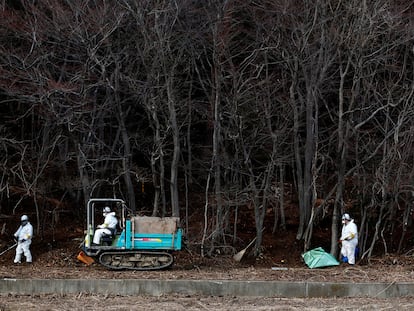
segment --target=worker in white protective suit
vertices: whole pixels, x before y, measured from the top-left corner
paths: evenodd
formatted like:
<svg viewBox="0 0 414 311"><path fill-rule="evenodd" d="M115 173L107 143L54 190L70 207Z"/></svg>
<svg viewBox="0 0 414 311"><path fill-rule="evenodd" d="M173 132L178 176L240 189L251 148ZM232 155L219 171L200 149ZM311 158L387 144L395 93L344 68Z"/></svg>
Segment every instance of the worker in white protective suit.
<svg viewBox="0 0 414 311"><path fill-rule="evenodd" d="M118 221L115 215L115 214L116 213L111 211L110 207L106 207L103 209L104 223L100 225L99 224L97 228L98 228L95 232L92 245L99 245L101 241L101 238L105 235L111 235L115 233Z"/></svg>
<svg viewBox="0 0 414 311"><path fill-rule="evenodd" d="M342 232L339 242L341 243L341 249L342 261L351 265L355 265L355 254L356 248L358 244L358 234L357 227L353 220L348 213L342 216L342 221L343 225Z"/></svg>
<svg viewBox="0 0 414 311"><path fill-rule="evenodd" d="M17 240L17 245L15 257L14 262L16 264L21 264L21 259L23 253L26 259L26 263L32 263L32 257L30 247L32 241L33 233L33 227L30 223L27 215L23 215L21 218L21 224L18 229L14 235L16 242Z"/></svg>

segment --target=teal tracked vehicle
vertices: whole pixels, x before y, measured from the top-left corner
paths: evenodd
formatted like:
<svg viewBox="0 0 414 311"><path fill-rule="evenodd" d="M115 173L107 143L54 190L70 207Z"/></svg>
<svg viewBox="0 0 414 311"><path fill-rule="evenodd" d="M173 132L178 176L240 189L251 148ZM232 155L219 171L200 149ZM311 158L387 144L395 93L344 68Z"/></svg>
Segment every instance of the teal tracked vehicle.
<svg viewBox="0 0 414 311"><path fill-rule="evenodd" d="M119 199L101 198L95 198L89 200L87 204L87 212L86 235L82 247L84 253L107 268L117 270L157 270L166 268L171 266L174 261L173 252L181 249L182 235L182 230L179 226L179 218L173 217L151 217L134 215L123 200ZM110 235L103 236L99 244L95 246L92 242L95 230L99 224L103 222L102 212L105 207L109 207L115 213L118 220L118 224L116 230Z"/></svg>

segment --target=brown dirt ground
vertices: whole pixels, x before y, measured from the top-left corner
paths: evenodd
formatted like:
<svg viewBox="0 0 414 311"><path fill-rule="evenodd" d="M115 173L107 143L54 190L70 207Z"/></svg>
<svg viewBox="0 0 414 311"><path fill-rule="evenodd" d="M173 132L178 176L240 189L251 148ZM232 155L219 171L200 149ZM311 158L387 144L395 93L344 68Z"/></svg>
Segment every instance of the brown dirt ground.
<svg viewBox="0 0 414 311"><path fill-rule="evenodd" d="M203 258L186 250L176 253L176 260L174 266L168 270L147 272L125 271L110 271L96 264L87 266L76 259L79 241L75 240L42 253L33 248L35 262L31 265L24 264L18 265L11 264L14 254L13 250L0 258L0 278L26 278L59 279L63 278L116 279L122 278L135 279L198 279L243 280L293 281L314 282L318 281L331 282L414 282L413 257L404 256L373 259L371 265L358 265L351 267L347 265L321 269L310 269L300 262L279 262L265 256L256 262L250 258L245 258L239 263L233 261L231 257ZM0 311L17 310L98 310L169 310L173 311L206 310L235 310L239 311L250 310L390 310L414 310L414 298L377 299L373 298L318 298L306 299L296 298L200 296L196 295L162 295L157 297L145 296L93 295L83 293L67 295L57 294L27 295L0 294ZM272 270L271 267L282 267L288 270Z"/></svg>
<svg viewBox="0 0 414 311"><path fill-rule="evenodd" d="M232 255L246 246L255 235L255 229L247 220L251 219L250 210L243 210L246 215L239 215L238 232L239 239L235 247L224 247L211 258L201 257L199 249L204 219L202 214L193 212L189 218L191 226L182 251L176 252L174 265L168 270L148 272L126 271L110 271L96 264L87 266L76 259L84 233L82 219L75 219L63 213L53 231L45 229L42 236L35 236L31 249L34 261L30 266L24 264L17 266L13 264L14 249L0 256L0 277L23 278L96 278L201 279L257 280L347 282L410 282L414 281L414 254L407 251L405 255L392 255L371 257L370 262L361 262L353 267L343 263L339 266L321 269L309 269L302 260L302 245L295 239L298 222L297 208L292 204L287 204L286 221L287 230L272 234L270 229L273 225L274 215L267 215L260 256L255 258L247 251L241 262L234 262ZM11 216L0 215L4 226L0 237L0 252L12 244L10 238L19 224L19 215ZM326 248L330 246L330 223L321 223L314 229L313 246ZM272 267L282 267L286 270L272 270ZM78 223L80 227L73 228L73 223ZM33 214L29 219L37 219Z"/></svg>
<svg viewBox="0 0 414 311"><path fill-rule="evenodd" d="M66 238L57 238L51 243L37 240L33 241L32 250L34 262L30 264L13 265L14 249L0 256L0 278L78 279L117 279L121 278L136 279L203 279L226 280L252 280L322 282L414 282L414 257L410 255L390 255L371 259L370 263L360 263L354 266L344 264L334 267L319 269L308 269L301 259L300 248L295 244L294 235L290 234L276 240L265 233L263 255L256 259L246 253L241 262L235 262L230 255L222 255L210 258L201 257L197 251L187 247L175 254L175 263L170 269L159 271L110 271L97 264L87 266L76 259L81 241L82 230L78 229L70 234L63 232ZM168 295L156 297L138 296L92 295L81 293L77 295L50 294L46 295L0 295L0 310L103 310L164 310L336 310L414 310L414 302L413 298L378 299L366 298L297 299L246 297L208 297L177 295ZM272 270L272 267L285 268L282 270ZM251 239L246 237L245 244Z"/></svg>
<svg viewBox="0 0 414 311"><path fill-rule="evenodd" d="M142 296L130 296L126 297L106 295L55 295L18 296L14 295L0 295L0 310L8 311L11 310L86 310L90 311L113 310L169 310L173 311L208 310L235 310L239 311L256 310L260 311L269 310L378 310L413 310L414 306L412 299L406 298L391 299L343 298L322 299L318 298L311 299L285 298L257 298L235 297L201 297L174 295L154 297Z"/></svg>
<svg viewBox="0 0 414 311"><path fill-rule="evenodd" d="M202 257L198 254L185 248L181 251L175 253L175 263L171 268L159 271L111 271L95 263L89 266L77 260L76 257L80 250L79 246L80 240L76 238L71 240L60 242L54 246L48 245L44 246L42 242L33 242L32 249L34 262L30 265L24 263L20 265L13 265L14 249L0 257L0 278L7 278L90 278L113 279L125 278L154 279L204 279L290 281L314 282L318 281L333 282L414 282L414 257L410 255L391 255L371 259L369 264L358 263L354 267L347 264L319 269L309 269L301 259L300 252L292 253L284 252L284 256L266 253L255 260L248 252L240 262L235 262L231 256L219 256L210 258ZM282 269L273 271L273 267Z"/></svg>

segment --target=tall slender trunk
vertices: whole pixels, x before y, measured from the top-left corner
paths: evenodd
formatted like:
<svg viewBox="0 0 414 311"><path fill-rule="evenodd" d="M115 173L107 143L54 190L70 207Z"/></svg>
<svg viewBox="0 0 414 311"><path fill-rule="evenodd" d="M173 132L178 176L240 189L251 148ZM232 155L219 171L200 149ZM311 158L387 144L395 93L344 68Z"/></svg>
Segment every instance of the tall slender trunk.
<svg viewBox="0 0 414 311"><path fill-rule="evenodd" d="M172 216L175 217L179 217L180 215L179 199L178 188L178 165L180 154L180 141L179 137L180 135L178 126L177 121L175 102L172 92L172 87L171 85L172 81L169 81L167 87L168 102L169 114L169 121L172 129L173 141L173 156L171 164L170 173L170 190L171 194ZM172 73L169 78L172 79L173 75Z"/></svg>

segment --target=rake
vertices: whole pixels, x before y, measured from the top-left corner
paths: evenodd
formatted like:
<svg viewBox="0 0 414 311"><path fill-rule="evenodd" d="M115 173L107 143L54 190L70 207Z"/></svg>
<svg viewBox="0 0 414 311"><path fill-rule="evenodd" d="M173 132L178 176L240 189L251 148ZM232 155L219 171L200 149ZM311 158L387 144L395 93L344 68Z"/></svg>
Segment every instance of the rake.
<svg viewBox="0 0 414 311"><path fill-rule="evenodd" d="M1 256L18 245L17 244L16 242L15 244L11 246L2 252L0 253L0 257Z"/></svg>

